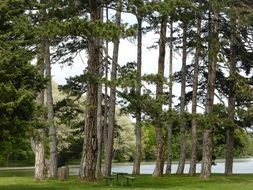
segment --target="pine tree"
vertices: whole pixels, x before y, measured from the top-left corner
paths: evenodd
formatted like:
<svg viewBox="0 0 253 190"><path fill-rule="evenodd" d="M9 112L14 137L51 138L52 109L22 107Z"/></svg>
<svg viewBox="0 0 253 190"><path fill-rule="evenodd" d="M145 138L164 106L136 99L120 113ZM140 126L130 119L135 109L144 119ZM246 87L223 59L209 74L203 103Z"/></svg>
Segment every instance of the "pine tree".
<svg viewBox="0 0 253 190"><path fill-rule="evenodd" d="M163 130L163 126L161 122L160 121L157 125L155 129L156 131L156 146L157 150L156 157L156 164L155 169L153 173L153 176L161 176L163 175L164 163L164 149ZM168 15L163 15L161 20L160 37L159 51L158 68L158 75L163 78L164 74L165 54L165 52L166 34L167 28ZM158 81L156 88L156 95L157 99L161 98L162 95L163 97L163 81ZM162 109L162 107L159 108Z"/></svg>
<svg viewBox="0 0 253 190"><path fill-rule="evenodd" d="M208 76L207 97L206 99L205 114L209 115L213 113L214 98L215 84L216 78L216 74L217 56L219 48L219 39L218 35L219 19L219 11L217 2L216 1L211 3L211 6L209 16L209 26L210 24L209 33L209 49ZM203 151L202 155L201 176L204 180L205 179L209 178L211 174L212 154L213 150L212 133L212 128L209 124L205 129L203 133Z"/></svg>
<svg viewBox="0 0 253 190"><path fill-rule="evenodd" d="M192 176L196 174L197 151L197 123L196 119L194 115L195 114L197 113L197 97L198 89L199 71L199 67L201 48L201 23L202 21L201 16L202 18L201 11L201 7L199 7L199 11L197 14L197 21L196 44L195 50L194 65L194 69L192 97L192 113L193 115L191 123L192 132L191 141L192 139L191 152L191 157L190 166L189 175Z"/></svg>
<svg viewBox="0 0 253 190"><path fill-rule="evenodd" d="M29 132L33 130L33 127L39 126L35 119L37 107L35 101L36 93L43 88L44 81L41 75L37 75L36 67L30 64L31 61L34 57L34 52L26 47L31 44L31 40L33 36L33 31L29 31L31 24L25 14L25 4L21 1L16 2L5 0L1 2L0 10L1 14L0 21L0 42L1 46L0 53L1 60L0 61L0 110L1 114L0 123L0 139L1 144L5 142L13 142L13 139L24 138L28 138Z"/></svg>
<svg viewBox="0 0 253 190"><path fill-rule="evenodd" d="M91 77L89 83L87 83L87 119L85 125L85 135L83 147L83 152L79 172L79 179L85 180L92 181L96 179L95 170L96 172L97 152L97 108L98 86L96 77L99 76L99 68L100 62L99 64L100 46L100 39L97 37L88 36L88 49L89 53L88 68L88 73ZM89 3L90 12L92 21L96 21L100 20L100 8L98 2L90 0Z"/></svg>

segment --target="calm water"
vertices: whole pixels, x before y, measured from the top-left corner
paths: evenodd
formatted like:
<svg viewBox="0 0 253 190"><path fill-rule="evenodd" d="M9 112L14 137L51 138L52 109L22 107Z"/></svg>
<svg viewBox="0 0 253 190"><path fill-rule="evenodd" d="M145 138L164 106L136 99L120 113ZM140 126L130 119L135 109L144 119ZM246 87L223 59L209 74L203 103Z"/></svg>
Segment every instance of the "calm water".
<svg viewBox="0 0 253 190"><path fill-rule="evenodd" d="M253 158L247 158L243 159L234 159L233 172L233 173L238 174L249 173L253 173ZM132 167L133 169L132 163L120 163L116 164L113 164L113 166L112 171L117 172L123 172L132 173ZM143 162L141 166L141 173L144 174L152 174L154 170L155 166L155 162ZM216 165L212 165L212 173L224 173L225 168L225 164L224 160L216 160ZM73 166L71 167L70 168L70 174L75 175L78 173L78 168L77 166ZM177 163L173 163L172 166L172 173L175 173L177 168ZM185 167L184 173L188 173L189 169L189 163L187 163ZM201 166L200 162L198 165L197 163L197 173L200 173Z"/></svg>
<svg viewBox="0 0 253 190"><path fill-rule="evenodd" d="M253 158L245 158L241 159L234 159L233 172L235 174L241 174L252 173L253 175ZM123 172L132 173L132 167L133 169L132 163L116 163L118 164L113 164L112 172ZM143 162L141 166L141 173L144 174L152 174L154 170L155 166L155 162ZM212 173L224 173L224 171L225 165L224 160L216 160L216 165L212 165ZM8 170L14 173L25 172L33 172L33 167L18 167L16 168L0 168L0 172L2 170ZM79 166L75 165L77 166L70 166L70 175L76 175L78 174ZM177 163L173 163L172 166L172 173L175 173L177 168ZM188 174L189 168L189 163L187 163L184 172ZM200 173L201 166L200 162L198 165L197 163L197 173Z"/></svg>

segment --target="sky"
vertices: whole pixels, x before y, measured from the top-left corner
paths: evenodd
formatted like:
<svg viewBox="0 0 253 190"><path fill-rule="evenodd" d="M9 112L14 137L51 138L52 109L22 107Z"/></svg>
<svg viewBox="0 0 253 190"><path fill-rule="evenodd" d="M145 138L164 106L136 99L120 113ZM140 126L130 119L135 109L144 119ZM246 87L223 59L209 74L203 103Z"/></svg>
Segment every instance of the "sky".
<svg viewBox="0 0 253 190"><path fill-rule="evenodd" d="M155 34L154 32L150 32L143 35L142 54L142 74L146 74L157 73L158 63L158 49L147 49L156 43L159 39L159 34ZM87 56L84 52L80 52L76 57L72 66L64 66L57 64L52 65L52 72L53 80L57 82L57 84L65 84L66 82L65 78L69 78L68 77L82 74L84 69L87 65ZM121 39L119 49L119 58L118 62L120 65L124 65L128 62L136 62L137 58L137 41L128 39ZM173 58L173 72L179 71L181 68L181 57L178 53L174 53ZM134 15L124 13L122 16L122 21L132 24L136 24L136 19ZM169 66L169 48L167 45L166 49L165 68L165 77L168 77ZM173 94L177 96L174 100L175 103L178 102L178 96L180 96L180 84L174 82L173 89ZM109 44L109 54L112 56L113 44ZM155 91L155 86L148 86L151 90Z"/></svg>
<svg viewBox="0 0 253 190"><path fill-rule="evenodd" d="M157 73L158 57L158 49L146 49L156 43L159 39L159 35L152 32L143 35L143 46L142 44L143 51L143 55L142 59L143 61L142 74ZM85 52L81 52L76 56L73 66L62 66L55 63L52 67L52 71L53 79L59 84L65 84L66 82L65 78L68 78L69 76L73 76L81 74L84 69L87 65L87 55L85 55ZM122 65L126 64L128 62L132 62L137 60L137 42L129 39L120 39L119 56L119 64ZM174 63L173 67L173 71L179 71L181 67L181 60L180 55L174 54L173 59ZM122 16L122 21L132 24L137 23L134 15L124 13ZM169 48L167 47L166 63L165 68L165 75L168 75L169 53ZM112 54L112 44L110 44L110 49L109 53Z"/></svg>

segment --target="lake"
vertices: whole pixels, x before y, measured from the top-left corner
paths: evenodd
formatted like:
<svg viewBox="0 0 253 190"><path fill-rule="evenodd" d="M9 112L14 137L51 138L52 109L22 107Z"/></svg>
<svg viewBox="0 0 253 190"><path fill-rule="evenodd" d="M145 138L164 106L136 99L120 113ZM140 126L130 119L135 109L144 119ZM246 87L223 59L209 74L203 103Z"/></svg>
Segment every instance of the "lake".
<svg viewBox="0 0 253 190"><path fill-rule="evenodd" d="M244 158L240 159L234 159L233 169L233 173L236 174L242 174L253 173L253 158ZM123 172L132 173L132 167L133 169L132 163L114 163L112 169L113 172ZM212 166L212 173L224 173L225 167L225 160L223 159L219 159L214 162L217 164ZM152 174L154 170L155 166L155 162L143 162L141 166L141 173L144 174ZM73 166L71 167L70 168L70 173L75 176L78 172L78 166ZM173 161L172 168L172 173L176 173L178 163L174 162ZM197 169L196 167L197 173L200 173L201 167L201 163L197 163ZM188 173L189 169L189 163L186 163L184 173Z"/></svg>
<svg viewBox="0 0 253 190"><path fill-rule="evenodd" d="M242 174L253 173L253 158L243 158L241 159L234 159L233 172L235 174ZM114 163L112 169L113 172L123 172L132 173L132 167L133 169L132 163ZM141 169L141 173L144 174L152 174L154 170L155 166L155 162L142 162ZM223 159L219 159L221 160L216 160L216 165L212 165L212 173L224 173L225 167L225 160ZM14 170L15 173L23 170L24 171L31 172L33 171L33 167L26 167L6 168L1 168L0 166L0 171L3 170ZM70 167L70 175L76 175L78 174L79 166L77 165L73 165L71 166ZM172 168L172 173L175 173L177 168L177 163L173 161ZM188 173L189 169L189 164L187 161L185 168L184 173ZM201 168L201 164L199 162L197 165L197 173L200 173Z"/></svg>

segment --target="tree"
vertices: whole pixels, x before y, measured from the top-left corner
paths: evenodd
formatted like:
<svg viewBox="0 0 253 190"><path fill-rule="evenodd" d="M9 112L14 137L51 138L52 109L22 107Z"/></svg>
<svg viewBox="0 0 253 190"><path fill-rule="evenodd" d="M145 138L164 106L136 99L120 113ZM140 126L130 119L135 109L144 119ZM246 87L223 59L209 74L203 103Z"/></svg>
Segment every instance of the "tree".
<svg viewBox="0 0 253 190"><path fill-rule="evenodd" d="M136 16L137 22L137 68L136 89L136 93L137 97L141 97L141 88L142 86L141 81L142 61L142 35L143 31L142 24L144 18L146 14L145 6L145 2L142 0L136 0L138 1L129 2L127 6L129 10L131 8L130 12ZM140 174L140 169L142 154L142 133L141 122L142 118L141 117L142 111L140 106L136 106L137 109L135 114L136 120L135 128L136 144L136 148L134 164L133 169L133 174Z"/></svg>
<svg viewBox="0 0 253 190"><path fill-rule="evenodd" d="M100 41L98 37L94 36L88 36L88 49L89 53L88 68L88 73L90 77L89 83L87 83L87 119L85 125L85 134L83 146L83 152L79 172L79 178L85 180L92 181L96 179L95 173L96 169L97 153L97 118L96 120L97 112L97 107L98 87L98 83L96 78L99 74L99 68L100 62L99 64L100 46ZM92 21L96 21L100 20L100 9L98 1L94 1L90 0L89 4L91 19Z"/></svg>
<svg viewBox="0 0 253 190"><path fill-rule="evenodd" d="M156 164L155 169L153 173L153 176L161 176L163 175L164 163L164 149L163 130L163 126L161 122L158 122L156 128L156 140L157 146L156 144L157 149L156 158ZM164 74L165 51L166 36L167 24L168 16L164 15L161 18L160 37L159 49L158 68L158 75L163 78ZM163 80L161 80L157 82L156 91L156 95L157 99L161 98L162 95L163 97ZM162 107L159 108L162 109Z"/></svg>
<svg viewBox="0 0 253 190"><path fill-rule="evenodd" d="M233 169L233 157L234 139L234 127L233 122L234 124L235 110L235 105L234 86L235 88L234 79L236 71L236 53L235 55L236 48L235 50L236 44L236 35L235 31L236 29L236 25L234 17L231 15L230 21L231 23L231 39L229 65L230 85L230 89L228 101L228 106L229 116L228 116L231 121L231 126L227 128L226 133L226 155L225 170L225 174L228 175L232 175Z"/></svg>
<svg viewBox="0 0 253 190"><path fill-rule="evenodd" d="M102 86L101 81L98 88L98 99L97 118L97 131L98 149L97 155L96 172L96 178L98 178L102 176L102 170L101 172L102 162L102 151L103 133L103 99ZM101 54L99 58L100 58L99 63L100 61L99 76L99 80L101 80L103 76L103 68L104 66L102 56L102 52L99 54ZM101 13L100 14L101 21L103 22L103 13L104 11L102 7L100 10ZM103 44L103 41L101 39L100 46L104 45ZM106 115L105 112L104 115Z"/></svg>
<svg viewBox="0 0 253 190"><path fill-rule="evenodd" d="M201 50L201 16L199 13L197 16L197 24L196 43L195 53L194 64L194 69L193 84L192 103L192 113L193 115L191 123L192 137L191 135L192 140L191 151L191 157L189 175L191 176L195 175L196 171L197 153L197 122L194 115L197 113L197 98L198 88L199 68L199 62Z"/></svg>
<svg viewBox="0 0 253 190"><path fill-rule="evenodd" d="M31 139L32 143L32 147L34 147L35 157L35 179L38 180L44 180L45 176L46 167L45 162L45 142L46 134L45 127L44 125L40 125L37 132L33 135ZM44 76L45 67L44 62L45 48L45 44L41 41L37 47L38 54L37 55L37 65L38 69L37 73L40 75ZM36 100L37 104L41 107L45 106L44 105L44 89L37 94ZM40 119L42 123L45 119L44 114L42 114L39 119Z"/></svg>
<svg viewBox="0 0 253 190"><path fill-rule="evenodd" d="M1 132L0 133L1 144L5 144L5 142L14 143L15 139L27 137L32 129L37 126L35 121L37 107L35 101L36 93L42 89L45 81L43 80L42 76L36 74L36 67L29 64L34 57L34 52L26 47L31 45L31 39L33 36L33 31L29 31L31 24L27 18L24 10L25 4L22 2L15 2L6 0L1 2L0 11L1 11L0 26L0 40L1 46L0 55L1 55L0 66L1 74L0 79L0 110L1 114L0 123Z"/></svg>
<svg viewBox="0 0 253 190"><path fill-rule="evenodd" d="M46 76L48 80L47 85L46 91L47 109L47 117L49 125L49 132L50 152L50 156L49 171L50 177L54 177L53 178L57 177L57 143L56 130L54 122L54 118L53 101L53 97L51 73L51 67L50 52L50 48L49 43L47 40L45 43L45 64Z"/></svg>
<svg viewBox="0 0 253 190"><path fill-rule="evenodd" d="M218 26L219 16L219 10L217 5L219 4L219 3L215 1L210 4L211 6L211 11L209 14L209 27L210 25L209 32L209 49L208 70L208 77L207 96L206 100L205 113L207 117L211 115L213 110L214 94L215 88L216 74L217 56L219 48ZM204 180L205 179L209 178L211 174L212 154L213 145L212 140L212 124L211 121L209 125L205 127L203 134L203 151L202 155L201 176Z"/></svg>
<svg viewBox="0 0 253 190"><path fill-rule="evenodd" d="M184 111L185 113L186 99L185 95L186 93L186 68L187 50L187 21L183 21L183 27L182 25L183 31L183 46L182 59L181 78L181 87L180 106L180 112L183 116ZM185 164L186 156L186 152L185 154L186 149L185 134L185 128L186 122L185 124L184 119L182 119L183 122L181 123L180 130L180 153L179 162L176 174L183 174Z"/></svg>
<svg viewBox="0 0 253 190"><path fill-rule="evenodd" d="M170 53L169 70L169 104L169 111L171 112L173 109L172 105L173 101L173 80L173 21L171 17L170 20L170 38L169 42L170 46ZM170 174L171 173L172 161L172 137L173 139L172 130L172 122L170 121L167 128L168 131L167 136L167 147L168 151L167 160L166 170L166 174Z"/></svg>
<svg viewBox="0 0 253 190"><path fill-rule="evenodd" d="M108 131L107 146L105 154L105 167L104 174L108 176L111 175L111 171L113 155L113 141L114 137L113 135L115 123L115 114L116 94L116 86L113 84L110 89L110 95L108 123ZM119 44L120 38L115 38L114 41L113 56L112 60L111 79L112 82L116 80L117 76L118 53L119 51ZM121 11L120 13L121 7L121 0L118 0L117 3L116 18L115 22L117 26L120 26L121 18Z"/></svg>

